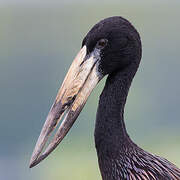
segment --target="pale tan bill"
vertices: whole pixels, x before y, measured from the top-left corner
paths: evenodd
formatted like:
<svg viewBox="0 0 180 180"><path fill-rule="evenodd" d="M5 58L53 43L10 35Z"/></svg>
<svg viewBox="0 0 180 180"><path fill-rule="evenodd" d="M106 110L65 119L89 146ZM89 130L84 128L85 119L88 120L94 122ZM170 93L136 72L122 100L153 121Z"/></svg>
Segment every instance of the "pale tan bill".
<svg viewBox="0 0 180 180"><path fill-rule="evenodd" d="M55 101L49 113L38 140L33 153L30 163L30 167L33 167L41 161L51 153L57 146L65 136L75 121L82 109L87 100L88 97L95 86L99 81L101 79L101 75L98 73L96 65L97 60L93 55L88 58L84 61L86 54L86 47L84 46L78 54L71 66L59 91ZM42 151L47 141L50 134L53 130L57 123L62 117L65 110L67 110L67 113L56 134L55 134L54 138L47 148L43 154Z"/></svg>
<svg viewBox="0 0 180 180"><path fill-rule="evenodd" d="M55 100L54 104L53 104L42 129L39 137L32 155L30 163L31 164L38 158L44 147L47 141L49 136L58 123L58 122L62 117L64 112L67 108L66 103L68 103L71 99L70 100L71 97L69 95L69 100L65 93L73 94L67 91L67 90L71 88L69 87L72 83L77 75L78 74L80 65L83 61L86 55L86 46L84 46L79 52L76 57L72 63L59 91ZM59 118L57 115L59 112Z"/></svg>

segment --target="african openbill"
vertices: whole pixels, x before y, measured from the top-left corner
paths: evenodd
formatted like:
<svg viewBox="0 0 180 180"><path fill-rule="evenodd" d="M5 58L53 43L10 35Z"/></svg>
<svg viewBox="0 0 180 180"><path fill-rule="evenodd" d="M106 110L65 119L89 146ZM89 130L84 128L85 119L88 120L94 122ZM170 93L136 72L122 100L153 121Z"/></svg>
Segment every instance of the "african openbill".
<svg viewBox="0 0 180 180"><path fill-rule="evenodd" d="M142 50L140 36L134 27L125 19L121 17L111 17L98 22L88 33L82 43L82 48L73 62L58 93L54 103L48 115L38 140L30 162L30 167L33 167L46 157L53 151L66 135L78 116L86 102L89 95L99 81L106 75L108 75L104 88L100 97L96 120L95 133L95 142L100 170L103 180L180 180L180 169L165 159L155 155L150 154L139 147L131 140L126 130L124 119L124 108L131 83L140 63ZM65 117L51 142L43 153L41 153L49 136L60 120L65 112Z"/></svg>

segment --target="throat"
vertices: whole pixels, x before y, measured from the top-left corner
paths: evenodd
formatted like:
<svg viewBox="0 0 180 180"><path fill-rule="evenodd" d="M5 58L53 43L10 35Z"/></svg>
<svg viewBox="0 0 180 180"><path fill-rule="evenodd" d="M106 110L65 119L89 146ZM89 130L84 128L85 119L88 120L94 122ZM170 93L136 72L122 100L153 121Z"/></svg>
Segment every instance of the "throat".
<svg viewBox="0 0 180 180"><path fill-rule="evenodd" d="M116 72L108 76L105 86L102 93L100 97L99 103L96 120L95 135L95 143L97 151L98 152L104 151L106 149L109 153L114 154L116 154L116 151L122 150L123 152L123 147L127 146L132 143L131 142L131 141L127 133L127 132L124 121L124 109L129 89L130 86L135 73L137 69L131 66L126 69L123 70L125 71Z"/></svg>

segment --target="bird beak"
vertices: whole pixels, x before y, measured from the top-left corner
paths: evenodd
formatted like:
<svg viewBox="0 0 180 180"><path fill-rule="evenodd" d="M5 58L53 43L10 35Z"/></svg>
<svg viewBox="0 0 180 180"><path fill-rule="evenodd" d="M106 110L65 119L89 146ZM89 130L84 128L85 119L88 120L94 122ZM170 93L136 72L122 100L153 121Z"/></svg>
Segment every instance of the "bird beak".
<svg viewBox="0 0 180 180"><path fill-rule="evenodd" d="M30 168L38 164L50 154L58 145L69 131L84 106L86 102L88 97L98 82L102 79L103 75L98 72L98 62L100 58L100 53L96 48L92 53L87 56L87 51L86 46L84 46L77 55L72 64L68 72L53 104L48 115L40 134L30 161ZM45 145L50 135L62 118L65 113L64 119L61 123L59 127L52 140L44 152L42 152Z"/></svg>

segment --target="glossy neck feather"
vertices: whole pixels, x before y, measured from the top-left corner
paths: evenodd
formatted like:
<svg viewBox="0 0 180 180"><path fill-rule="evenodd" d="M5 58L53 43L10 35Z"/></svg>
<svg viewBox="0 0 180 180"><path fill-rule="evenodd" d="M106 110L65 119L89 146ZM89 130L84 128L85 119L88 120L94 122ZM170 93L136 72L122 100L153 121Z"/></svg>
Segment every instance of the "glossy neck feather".
<svg viewBox="0 0 180 180"><path fill-rule="evenodd" d="M111 146L116 147L130 141L130 139L127 133L124 121L124 109L129 89L130 86L133 78L137 70L137 65L135 64L131 64L125 69L124 70L115 72L109 75L106 81L106 83L102 93L100 97L99 103L96 120L95 135L95 141L97 150L106 146Z"/></svg>
<svg viewBox="0 0 180 180"><path fill-rule="evenodd" d="M131 64L125 70L115 72L109 75L106 81L106 83L102 93L100 97L99 103L96 120L95 133L95 143L98 156L99 165L103 179L111 180L113 168L112 160L122 160L126 155L127 151L131 151L136 145L132 142L127 133L124 121L124 109L129 89L133 78L137 70L138 66L137 64Z"/></svg>

